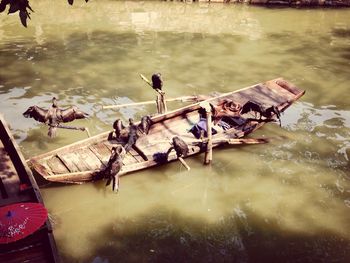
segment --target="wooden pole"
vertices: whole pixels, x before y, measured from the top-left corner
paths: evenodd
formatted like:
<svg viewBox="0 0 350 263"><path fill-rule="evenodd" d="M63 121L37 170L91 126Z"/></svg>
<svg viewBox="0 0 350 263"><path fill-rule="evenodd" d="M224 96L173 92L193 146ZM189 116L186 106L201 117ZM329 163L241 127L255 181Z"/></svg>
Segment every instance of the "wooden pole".
<svg viewBox="0 0 350 263"><path fill-rule="evenodd" d="M212 143L215 144L219 144L226 143L232 145L251 144L261 144L268 143L270 139L264 138L214 138L216 139L212 139ZM209 140L206 138L202 139L198 139L184 140L187 144L192 144L205 143ZM165 143L169 143L172 141L164 140L155 140L149 145Z"/></svg>
<svg viewBox="0 0 350 263"><path fill-rule="evenodd" d="M140 77L149 85L153 88L153 86L151 82L142 74L140 74Z"/></svg>
<svg viewBox="0 0 350 263"><path fill-rule="evenodd" d="M178 157L178 159L185 168L186 168L189 172L190 168L183 158L182 157Z"/></svg>
<svg viewBox="0 0 350 263"><path fill-rule="evenodd" d="M161 102L163 111L162 113L166 113L167 111L167 107L165 98L165 94L164 91L161 95L160 93Z"/></svg>
<svg viewBox="0 0 350 263"><path fill-rule="evenodd" d="M110 105L102 106L102 109L123 108L121 107L131 107L135 106L136 107L141 105L156 104L156 101L153 100L151 101L137 102L133 103L129 103L117 105ZM203 98L193 95L195 96L184 96L176 98L174 98L164 99L165 102L176 102L174 101L183 102L196 102L204 100L204 96Z"/></svg>
<svg viewBox="0 0 350 263"><path fill-rule="evenodd" d="M209 103L207 102L203 102L205 103L201 103L200 106L205 109L206 113L206 118L207 136L207 144L206 148L204 164L210 164L212 161L212 120L211 107Z"/></svg>
<svg viewBox="0 0 350 263"><path fill-rule="evenodd" d="M152 104L156 104L156 101L147 101L143 102L129 103L117 105L110 105L102 106L102 109L109 109L116 108L129 107L131 106L136 107L142 105Z"/></svg>
<svg viewBox="0 0 350 263"><path fill-rule="evenodd" d="M160 96L162 95L158 94L156 98L156 104L157 112L158 114L162 114L162 106Z"/></svg>

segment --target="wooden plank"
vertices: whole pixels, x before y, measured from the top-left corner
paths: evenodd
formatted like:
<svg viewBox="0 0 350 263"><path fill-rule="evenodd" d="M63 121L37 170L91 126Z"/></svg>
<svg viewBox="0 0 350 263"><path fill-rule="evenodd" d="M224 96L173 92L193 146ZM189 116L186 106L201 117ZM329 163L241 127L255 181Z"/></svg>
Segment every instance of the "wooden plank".
<svg viewBox="0 0 350 263"><path fill-rule="evenodd" d="M85 147L85 148L82 149L76 152L76 154L81 156L81 159L84 163L89 169L90 170L101 169L103 166L103 164L90 149Z"/></svg>
<svg viewBox="0 0 350 263"><path fill-rule="evenodd" d="M61 160L61 159L56 156L55 156L46 161L48 166L54 174L61 174L69 172L68 168L65 165Z"/></svg>
<svg viewBox="0 0 350 263"><path fill-rule="evenodd" d="M111 153L113 147L115 147L115 145L112 145L110 142L106 141L102 143L106 146L104 147L108 147L106 148L109 149L110 153Z"/></svg>
<svg viewBox="0 0 350 263"><path fill-rule="evenodd" d="M98 144L94 146L89 146L89 148L91 151L91 152L95 154L95 155L100 161L103 165L105 168L108 162L108 160L107 155L102 153L102 151L99 151L99 146ZM107 148L104 146L103 144L103 148Z"/></svg>
<svg viewBox="0 0 350 263"><path fill-rule="evenodd" d="M212 119L211 106L208 104L202 104L201 106L205 109L206 113L206 118L207 136L207 143L206 148L204 164L210 164L212 160Z"/></svg>
<svg viewBox="0 0 350 263"><path fill-rule="evenodd" d="M41 160L41 162L40 162L36 160L35 161L33 160L34 161L30 163L31 167L31 169L35 170L38 173L45 178L54 174L51 169L48 165L46 161L47 160Z"/></svg>
<svg viewBox="0 0 350 263"><path fill-rule="evenodd" d="M143 162L144 160L134 149L130 149L129 154L138 162Z"/></svg>
<svg viewBox="0 0 350 263"><path fill-rule="evenodd" d="M74 159L70 158L70 155L72 154L57 154L57 156L65 165L69 170L71 172L80 172L80 170L76 163L79 163L79 160L75 160L75 157Z"/></svg>
<svg viewBox="0 0 350 263"><path fill-rule="evenodd" d="M91 146L90 145L90 150L92 150L101 161L106 165L109 159L111 154L111 150L103 143L105 142L100 142L102 143L95 144Z"/></svg>
<svg viewBox="0 0 350 263"><path fill-rule="evenodd" d="M123 159L123 165L129 165L135 163L137 163L138 162L136 158L134 158L132 154L131 155L129 151L127 154L126 153Z"/></svg>
<svg viewBox="0 0 350 263"><path fill-rule="evenodd" d="M95 170L90 167L90 166L82 157L81 153L75 151L75 152L70 153L66 153L65 156L66 159L70 159L75 165L78 169L78 171Z"/></svg>

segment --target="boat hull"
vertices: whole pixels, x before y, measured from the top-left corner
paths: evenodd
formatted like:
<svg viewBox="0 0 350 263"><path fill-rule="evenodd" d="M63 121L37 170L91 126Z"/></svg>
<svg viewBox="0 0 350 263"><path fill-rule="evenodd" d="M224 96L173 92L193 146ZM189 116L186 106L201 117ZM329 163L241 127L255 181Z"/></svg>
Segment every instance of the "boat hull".
<svg viewBox="0 0 350 263"><path fill-rule="evenodd" d="M200 117L198 112L201 108L202 103L196 103L152 117L152 125L147 135L141 136L133 147L126 155L123 160L123 166L119 175L125 175L137 171L177 160L174 150L164 159L165 154L171 146L170 142L174 136L178 136L189 143L189 153L187 157L206 151L205 143L190 143L196 140L193 134L188 131L198 122ZM68 183L81 183L97 179L97 173L105 168L111 154L112 147L126 144L118 140L110 139L111 130L95 136L29 159L28 163L31 169L49 181ZM294 102L302 96L305 92L285 80L279 78L214 97L204 100L215 106L224 100L231 100L243 106L248 101L255 101L262 105L277 107L280 112L284 111ZM238 144L246 144L249 140L239 140L263 126L265 122L259 120L248 114L245 118L245 122L224 131L220 131L213 135L213 148L224 144L233 139Z"/></svg>

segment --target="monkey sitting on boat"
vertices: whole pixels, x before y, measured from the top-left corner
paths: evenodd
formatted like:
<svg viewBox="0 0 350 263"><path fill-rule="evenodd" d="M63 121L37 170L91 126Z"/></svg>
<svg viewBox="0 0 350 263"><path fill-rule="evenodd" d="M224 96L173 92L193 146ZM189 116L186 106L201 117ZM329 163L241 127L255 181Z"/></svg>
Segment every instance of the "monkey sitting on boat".
<svg viewBox="0 0 350 263"><path fill-rule="evenodd" d="M116 192L118 192L119 188L119 173L121 169L123 164L122 161L126 153L125 149L121 146L116 146L118 147L112 147L111 154L110 158L105 169L104 170L100 172L103 176L105 178L107 178L106 186L108 186L112 181L112 190Z"/></svg>
<svg viewBox="0 0 350 263"><path fill-rule="evenodd" d="M242 107L242 108L240 112L242 114L248 113L252 111L256 113L255 114L259 113L259 121L274 121L273 116L275 115L279 122L279 123L281 127L281 118L280 120L281 113L278 108L277 106L271 106L267 108L264 107L264 106L257 102L253 101L247 101ZM264 117L264 119L261 118Z"/></svg>

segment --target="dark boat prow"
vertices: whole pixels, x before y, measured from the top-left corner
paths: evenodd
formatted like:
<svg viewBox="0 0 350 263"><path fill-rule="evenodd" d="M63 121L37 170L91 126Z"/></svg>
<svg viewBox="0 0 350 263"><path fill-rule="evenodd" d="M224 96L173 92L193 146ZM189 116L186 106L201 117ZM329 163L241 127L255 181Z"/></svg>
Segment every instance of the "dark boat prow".
<svg viewBox="0 0 350 263"><path fill-rule="evenodd" d="M0 113L0 151L1 161L0 170L1 174L0 187L0 207L4 207L12 204L23 203L37 203L43 205L43 200L41 196L40 191L31 171L27 165L2 115ZM6 244L0 244L0 262L12 263L19 262L26 262L51 263L59 262L59 258L55 242L51 225L48 218L45 223L36 231L32 234L20 240Z"/></svg>

